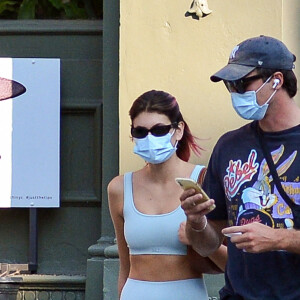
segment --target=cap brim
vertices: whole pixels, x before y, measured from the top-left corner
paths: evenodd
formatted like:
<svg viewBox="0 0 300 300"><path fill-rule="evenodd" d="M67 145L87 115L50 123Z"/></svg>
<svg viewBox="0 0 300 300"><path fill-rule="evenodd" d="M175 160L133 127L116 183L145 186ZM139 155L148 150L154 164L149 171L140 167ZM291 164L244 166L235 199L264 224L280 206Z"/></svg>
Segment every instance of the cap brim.
<svg viewBox="0 0 300 300"><path fill-rule="evenodd" d="M257 67L242 65L236 64L230 63L232 64L228 64L223 68L210 77L211 81L216 82L223 80L232 81L237 80L242 78L248 74L256 68Z"/></svg>
<svg viewBox="0 0 300 300"><path fill-rule="evenodd" d="M0 101L16 97L26 92L26 88L23 85L16 81L0 77Z"/></svg>

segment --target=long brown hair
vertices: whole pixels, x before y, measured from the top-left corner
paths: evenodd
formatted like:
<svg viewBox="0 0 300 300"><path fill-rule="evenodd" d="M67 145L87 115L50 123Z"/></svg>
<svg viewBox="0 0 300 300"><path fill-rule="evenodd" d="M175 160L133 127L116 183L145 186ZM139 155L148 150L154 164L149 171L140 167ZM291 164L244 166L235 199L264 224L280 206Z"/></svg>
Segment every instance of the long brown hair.
<svg viewBox="0 0 300 300"><path fill-rule="evenodd" d="M184 124L184 132L182 138L178 143L176 153L179 158L185 161L189 160L191 154L190 149L196 154L194 155L200 156L202 148L198 144L196 141L197 138L191 134L189 127L183 118L178 105L176 98L168 93L163 91L153 90L146 92L137 98L130 109L129 114L132 122L140 113L145 112L154 112L166 115L170 119L171 123L179 123L181 120Z"/></svg>

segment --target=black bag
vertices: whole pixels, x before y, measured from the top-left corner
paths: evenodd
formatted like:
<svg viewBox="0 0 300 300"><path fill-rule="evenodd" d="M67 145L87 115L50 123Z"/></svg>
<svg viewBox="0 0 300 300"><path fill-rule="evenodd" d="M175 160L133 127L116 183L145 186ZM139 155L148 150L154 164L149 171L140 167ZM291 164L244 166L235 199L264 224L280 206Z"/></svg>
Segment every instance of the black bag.
<svg viewBox="0 0 300 300"><path fill-rule="evenodd" d="M246 300L243 297L237 294L234 294L233 296L232 292L231 292L224 287L224 288L221 289L219 293L220 295L220 299L223 300Z"/></svg>
<svg viewBox="0 0 300 300"><path fill-rule="evenodd" d="M294 226L295 229L300 229L300 206L294 203L286 193L282 187L281 183L276 170L272 157L268 149L266 144L263 140L263 134L257 122L257 128L258 138L266 160L275 184L279 193L288 206L291 208L293 216Z"/></svg>
<svg viewBox="0 0 300 300"><path fill-rule="evenodd" d="M224 298L221 300L243 300L244 298L238 295L229 295Z"/></svg>

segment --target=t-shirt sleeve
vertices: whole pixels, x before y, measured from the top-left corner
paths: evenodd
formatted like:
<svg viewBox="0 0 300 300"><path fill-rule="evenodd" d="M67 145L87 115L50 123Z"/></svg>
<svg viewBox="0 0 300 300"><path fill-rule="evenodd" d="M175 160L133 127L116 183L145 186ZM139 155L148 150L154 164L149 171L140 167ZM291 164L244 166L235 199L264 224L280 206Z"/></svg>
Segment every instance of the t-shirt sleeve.
<svg viewBox="0 0 300 300"><path fill-rule="evenodd" d="M221 220L227 220L226 196L224 192L222 175L219 169L220 163L219 151L218 142L214 149L209 162L206 175L203 184L203 189L208 193L209 197L215 200L216 208L210 213L206 216L210 219Z"/></svg>

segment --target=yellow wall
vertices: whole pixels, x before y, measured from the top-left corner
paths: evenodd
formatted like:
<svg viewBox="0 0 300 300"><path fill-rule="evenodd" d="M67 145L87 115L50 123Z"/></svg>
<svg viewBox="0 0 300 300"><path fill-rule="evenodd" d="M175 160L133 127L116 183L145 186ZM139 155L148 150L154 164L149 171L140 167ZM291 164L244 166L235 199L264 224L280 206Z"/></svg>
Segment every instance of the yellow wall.
<svg viewBox="0 0 300 300"><path fill-rule="evenodd" d="M212 83L208 78L227 63L228 57L233 47L238 43L250 37L257 36L261 34L273 36L284 41L288 46L300 59L299 50L299 17L300 7L299 0L208 0L209 8L213 10L212 14L198 20L184 16L193 0L147 0L142 1L130 0L121 0L120 23L120 97L119 101L120 117L120 174L143 166L144 162L137 156L133 154L133 144L130 139L130 120L128 114L131 104L140 94L151 89L165 90L177 98L183 115L194 135L204 139L200 144L207 149L200 158L192 157L191 162L207 164L212 148L220 135L229 130L240 126L246 122L238 117L232 108L229 94L222 83Z"/></svg>
<svg viewBox="0 0 300 300"><path fill-rule="evenodd" d="M290 50L297 56L295 73L298 79L298 87L300 87L300 42L300 17L299 19L300 11L300 0L283 0L283 5L282 34L282 38L283 42L287 44ZM300 91L298 96L297 94L296 100L300 106Z"/></svg>

